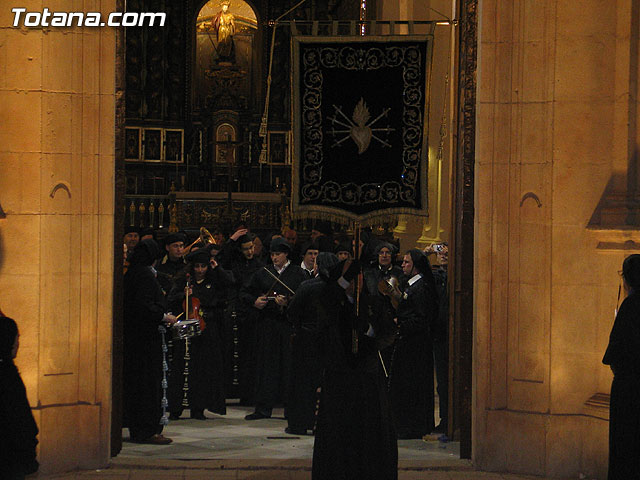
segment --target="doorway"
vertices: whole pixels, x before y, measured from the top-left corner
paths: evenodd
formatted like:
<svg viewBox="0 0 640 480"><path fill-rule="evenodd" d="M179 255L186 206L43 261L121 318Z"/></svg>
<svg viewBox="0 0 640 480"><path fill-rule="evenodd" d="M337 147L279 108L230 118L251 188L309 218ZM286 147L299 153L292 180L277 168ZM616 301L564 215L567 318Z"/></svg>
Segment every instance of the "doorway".
<svg viewBox="0 0 640 480"><path fill-rule="evenodd" d="M460 442L459 457L471 459L472 375L473 308L474 213L475 111L475 75L477 55L477 22L478 0L462 0L459 4L458 48L456 88L456 131L452 193L452 223L450 281L450 402L451 422ZM121 267L123 260L121 227L125 220L124 131L125 107L122 101L116 105L116 193L114 241L114 312L113 335L113 393L111 449L113 457L122 450L121 422L122 410L121 400L122 388L122 283ZM124 32L118 31L116 45L117 55L116 86L119 97L124 99L125 87L125 41Z"/></svg>

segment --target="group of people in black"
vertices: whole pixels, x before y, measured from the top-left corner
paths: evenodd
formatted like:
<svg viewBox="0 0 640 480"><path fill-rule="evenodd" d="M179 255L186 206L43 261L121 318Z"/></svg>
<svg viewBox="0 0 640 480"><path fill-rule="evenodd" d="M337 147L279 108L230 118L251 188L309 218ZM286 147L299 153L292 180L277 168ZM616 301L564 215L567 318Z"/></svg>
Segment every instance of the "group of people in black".
<svg viewBox="0 0 640 480"><path fill-rule="evenodd" d="M285 404L290 433L301 434L315 428L313 479L397 478L397 438L415 438L433 429L433 378L434 364L440 402L440 425L434 428L446 430L446 381L447 257L446 244L433 245L426 253L436 253L439 266L433 270L424 252L414 249L403 254L401 266L393 264L393 245L367 238L359 246L357 260L349 241L333 247L335 254L313 243L300 250L301 266L296 265L291 231L270 240L269 265L265 265L256 257L256 241L245 228L237 230L223 246L196 249L184 257L184 234L167 236L163 253L153 237L140 239L139 233L127 232L124 239L129 242L124 288L124 425L130 429L132 441L163 445L172 441L162 435L164 411L178 419L187 405L193 418L205 419L204 412L225 413L225 359L230 350L224 346L226 332L239 330L234 351L251 360L240 361L238 398L256 408L247 421L270 417L274 405ZM623 263L621 275L627 295L617 314L603 362L612 368L614 376L611 392L609 480L638 478L639 466L640 364L640 255L630 255ZM31 412L24 384L14 362L19 350L19 333L16 321L0 313L0 465L6 478L19 479L38 470L36 454L38 428ZM191 339L188 357L186 343L176 342L164 351L166 331L179 321L181 301L188 296L199 299L202 332ZM304 257L316 259L309 273ZM183 363L190 360L188 372Z"/></svg>
<svg viewBox="0 0 640 480"><path fill-rule="evenodd" d="M397 440L419 438L434 431L447 432L447 336L446 245L437 245L437 252L412 249L399 257L395 246L363 231L357 257L350 238L333 239L328 222L318 222L305 245L298 247L296 231L290 230L261 239L242 224L224 241L210 245L193 245L185 255L186 234L176 232L165 237L163 253L151 237L128 247L125 299L125 422L134 441L164 445L172 440L162 436L163 415L178 421L188 407L192 419L206 419L205 411L221 414L226 413L225 399L234 398L255 409L245 417L248 422L271 417L275 407L284 406L286 433L300 435L315 433L314 478L396 478ZM163 327L169 333L193 312L183 313L186 298L197 299L200 333L190 338L168 340L163 360L160 336ZM440 421L437 428L434 421L434 361L440 400ZM440 265L433 270L427 256L436 252ZM125 242L131 240L132 231L125 232Z"/></svg>

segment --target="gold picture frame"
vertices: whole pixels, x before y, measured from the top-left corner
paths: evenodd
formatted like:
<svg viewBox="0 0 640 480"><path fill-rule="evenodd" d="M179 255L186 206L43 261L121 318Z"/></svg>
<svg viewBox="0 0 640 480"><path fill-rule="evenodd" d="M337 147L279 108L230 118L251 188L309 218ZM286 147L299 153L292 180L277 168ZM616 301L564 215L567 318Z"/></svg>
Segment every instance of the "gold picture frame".
<svg viewBox="0 0 640 480"><path fill-rule="evenodd" d="M159 162L163 161L164 154L163 143L164 137L162 128L146 128L143 130L142 149L142 160L146 162Z"/></svg>
<svg viewBox="0 0 640 480"><path fill-rule="evenodd" d="M291 163L290 146L291 131L268 131L268 140L267 144L268 158L267 163L275 165L285 165Z"/></svg>
<svg viewBox="0 0 640 480"><path fill-rule="evenodd" d="M138 127L125 127L125 161L140 161L142 157L142 129Z"/></svg>
<svg viewBox="0 0 640 480"><path fill-rule="evenodd" d="M181 129L164 129L163 156L163 161L171 163L184 163L184 131Z"/></svg>

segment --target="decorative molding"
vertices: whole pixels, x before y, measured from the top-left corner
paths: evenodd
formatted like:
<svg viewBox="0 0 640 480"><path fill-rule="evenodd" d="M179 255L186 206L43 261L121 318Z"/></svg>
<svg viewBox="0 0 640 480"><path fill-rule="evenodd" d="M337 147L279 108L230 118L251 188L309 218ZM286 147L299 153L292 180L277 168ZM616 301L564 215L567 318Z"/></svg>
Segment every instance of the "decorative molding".
<svg viewBox="0 0 640 480"><path fill-rule="evenodd" d="M114 163L114 199L113 224L113 292L112 303L113 307L112 328L112 382L110 439L110 452L114 457L122 450L122 419L123 409L122 392L123 344L123 252L122 243L124 227L125 157L125 120L127 116L129 101L129 85L127 75L127 58L126 51L128 46L127 37L138 29L129 28L125 38L125 28L115 29L115 128ZM125 0L116 0L116 11L125 11Z"/></svg>
<svg viewBox="0 0 640 480"><path fill-rule="evenodd" d="M590 397L585 403L585 405L600 408L604 408L608 409L610 405L610 394L602 393L596 393Z"/></svg>
<svg viewBox="0 0 640 480"><path fill-rule="evenodd" d="M454 288L452 311L454 319L453 338L454 379L453 392L453 405L451 430L460 432L460 458L471 458L472 417L473 332L474 310L473 298L474 276L474 189L476 93L478 0L461 0L459 15L458 75L457 108L457 142L454 157L454 204L455 216L452 240L454 244L453 270Z"/></svg>
<svg viewBox="0 0 640 480"><path fill-rule="evenodd" d="M68 194L68 198L71 198L71 193L69 184L66 182L58 182L52 189L49 195L52 198L54 198L57 191L61 189L65 190Z"/></svg>
<svg viewBox="0 0 640 480"><path fill-rule="evenodd" d="M526 192L523 196L520 202L520 207L522 207L525 201L530 198L534 200L539 208L541 208L542 204L539 198L535 193L531 192Z"/></svg>
<svg viewBox="0 0 640 480"><path fill-rule="evenodd" d="M603 241L599 242L596 248L599 250L614 251L623 251L627 252L632 251L640 251L640 243L636 242L632 240L628 240L624 242L609 242Z"/></svg>
<svg viewBox="0 0 640 480"><path fill-rule="evenodd" d="M595 393L584 403L582 413L587 416L607 421L609 420L610 406L610 395L605 393Z"/></svg>

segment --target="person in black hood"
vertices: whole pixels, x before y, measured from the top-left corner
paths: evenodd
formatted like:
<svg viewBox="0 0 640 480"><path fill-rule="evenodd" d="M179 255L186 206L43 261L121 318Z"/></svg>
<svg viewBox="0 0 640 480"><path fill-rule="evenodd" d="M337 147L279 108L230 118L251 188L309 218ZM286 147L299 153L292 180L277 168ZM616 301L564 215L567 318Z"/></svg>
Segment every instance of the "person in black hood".
<svg viewBox="0 0 640 480"><path fill-rule="evenodd" d="M162 339L159 326L176 323L176 316L167 313L164 295L156 277L156 271L152 266L158 257L160 251L156 242L150 238L138 243L130 259L130 266L124 278L123 381L123 426L128 427L133 441L152 444L168 444L172 440L161 435L163 427L161 423L162 413L162 392L161 385L163 373L162 368Z"/></svg>
<svg viewBox="0 0 640 480"><path fill-rule="evenodd" d="M432 329L438 315L438 298L430 265L426 255L418 249L411 249L404 256L402 267L407 283L396 311L398 330L397 337L393 350L390 366L390 376L389 383L391 403L397 432L399 439L409 439L420 438L434 429L434 366L432 344Z"/></svg>
<svg viewBox="0 0 640 480"><path fill-rule="evenodd" d="M381 292L391 284L398 285L403 274L401 268L393 264L393 259L397 251L395 247L390 243L378 240L368 236L367 240L363 247L363 251L368 251L372 252L375 259L371 267L363 268L364 290L368 295L380 297L380 307L385 310L384 316L394 316L395 312L391 298ZM392 349L391 345L382 349L381 354L386 367L391 363ZM373 242L374 247L370 246Z"/></svg>
<svg viewBox="0 0 640 480"><path fill-rule="evenodd" d="M36 451L38 428L33 417L26 394L26 390L18 370L13 361L17 354L19 343L19 335L16 323L13 319L0 315L0 433L0 466L3 474L2 478L13 480L24 479L25 475L36 472L39 466L36 457Z"/></svg>
<svg viewBox="0 0 640 480"><path fill-rule="evenodd" d="M609 343L602 363L611 366L614 376L611 388L609 432L609 457L608 480L640 480L640 255L634 254L627 257L623 262L622 273L625 289L628 293L618 310L610 336Z"/></svg>
<svg viewBox="0 0 640 480"><path fill-rule="evenodd" d="M352 262L348 260L340 263L331 270L328 281L323 286L317 311L317 346L324 371L321 382L321 388L316 425L312 467L312 480L340 480L363 479L396 480L398 456L396 434L390 412L386 382L378 353L379 349L390 342L389 335L393 322L392 318L380 304L384 299L376 295L368 295L366 291L361 292L358 310L354 296L354 285L360 271L358 260Z"/></svg>
<svg viewBox="0 0 640 480"><path fill-rule="evenodd" d="M311 241L318 245L319 250L322 252L332 252L335 246L333 242L333 235L332 237L333 230L330 222L326 221L317 221L313 227L310 236Z"/></svg>

